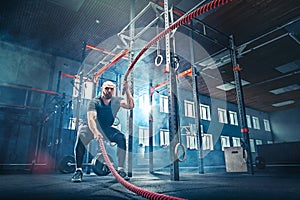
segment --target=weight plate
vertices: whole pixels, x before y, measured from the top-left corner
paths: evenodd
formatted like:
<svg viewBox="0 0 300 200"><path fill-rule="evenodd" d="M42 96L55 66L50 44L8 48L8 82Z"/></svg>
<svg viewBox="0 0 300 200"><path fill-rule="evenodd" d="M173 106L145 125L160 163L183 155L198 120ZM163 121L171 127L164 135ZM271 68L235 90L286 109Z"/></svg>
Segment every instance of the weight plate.
<svg viewBox="0 0 300 200"><path fill-rule="evenodd" d="M65 173L71 173L75 172L75 168L76 170L74 163L75 163L75 159L74 156L66 156L64 157L60 160L58 168L60 172Z"/></svg>
<svg viewBox="0 0 300 200"><path fill-rule="evenodd" d="M256 166L258 169L264 169L265 167L265 161L263 157L259 156L257 156L255 160Z"/></svg>
<svg viewBox="0 0 300 200"><path fill-rule="evenodd" d="M106 164L106 163L102 154L103 153L98 153L93 159L91 163L92 163L92 168L95 174L99 176L105 176L109 174L110 172L110 170ZM113 160L111 156L109 154L108 156L109 158L112 163L113 163Z"/></svg>

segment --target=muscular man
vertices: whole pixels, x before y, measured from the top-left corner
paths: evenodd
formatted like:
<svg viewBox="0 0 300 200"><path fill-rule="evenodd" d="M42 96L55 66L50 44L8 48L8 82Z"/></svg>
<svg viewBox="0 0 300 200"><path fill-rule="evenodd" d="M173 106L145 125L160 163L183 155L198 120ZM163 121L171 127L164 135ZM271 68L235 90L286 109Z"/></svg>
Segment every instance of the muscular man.
<svg viewBox="0 0 300 200"><path fill-rule="evenodd" d="M115 118L120 108L121 107L127 109L134 109L134 103L133 98L129 90L129 87L127 82L122 83L125 90L126 98L116 97L114 95L115 85L112 81L107 81L102 84L101 90L101 95L95 98L90 102L88 106L87 117L88 126L81 126L78 131L76 144L75 145L74 151L76 163L76 171L72 177L72 182L81 182L83 174L82 171L82 166L83 160L86 150L85 146L93 139L98 140L103 138L108 140L117 144L117 150L118 166L117 171L123 178L127 176L126 172L124 170L125 159L126 153L126 139L123 133L122 133L117 129L112 126Z"/></svg>

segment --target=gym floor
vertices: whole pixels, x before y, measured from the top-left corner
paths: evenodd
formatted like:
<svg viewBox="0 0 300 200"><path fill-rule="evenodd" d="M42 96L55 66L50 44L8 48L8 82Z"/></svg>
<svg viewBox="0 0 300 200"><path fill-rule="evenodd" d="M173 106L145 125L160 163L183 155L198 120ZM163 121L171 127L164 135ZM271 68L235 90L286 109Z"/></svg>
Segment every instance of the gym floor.
<svg viewBox="0 0 300 200"><path fill-rule="evenodd" d="M133 172L133 176L129 182L136 186L153 192L192 200L193 199L252 199L261 199L265 200L270 199L300 199L300 175L299 170L294 171L284 171L261 170L253 174L237 173L206 173L204 174L180 172L180 181L170 181L169 173L163 172L159 172L150 174L146 171ZM49 174L39 174L9 173L0 175L0 199L6 200L9 199L29 199L58 200L62 199L66 200L89 199L145 199L133 193L116 181L112 174L105 176L98 176L94 174L84 174L82 183L73 183L70 181L72 174L63 174L59 173Z"/></svg>

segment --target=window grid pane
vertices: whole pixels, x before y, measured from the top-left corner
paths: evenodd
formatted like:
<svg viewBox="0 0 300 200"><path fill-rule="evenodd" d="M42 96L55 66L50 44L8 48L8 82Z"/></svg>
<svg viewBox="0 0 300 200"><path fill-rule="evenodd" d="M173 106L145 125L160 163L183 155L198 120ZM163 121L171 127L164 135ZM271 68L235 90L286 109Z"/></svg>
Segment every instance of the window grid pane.
<svg viewBox="0 0 300 200"><path fill-rule="evenodd" d="M200 115L201 119L207 120L211 120L210 111L210 107L208 105L200 104Z"/></svg>
<svg viewBox="0 0 300 200"><path fill-rule="evenodd" d="M224 147L230 147L230 145L229 136L221 136L221 141L222 151L224 151Z"/></svg>
<svg viewBox="0 0 300 200"><path fill-rule="evenodd" d="M202 149L205 150L213 150L213 143L212 134L203 134L202 139Z"/></svg>
<svg viewBox="0 0 300 200"><path fill-rule="evenodd" d="M247 122L247 126L248 128L252 128L251 119L252 118L248 115L246 115Z"/></svg>
<svg viewBox="0 0 300 200"><path fill-rule="evenodd" d="M258 117L252 117L253 123L253 128L256 129L260 129L260 126Z"/></svg>
<svg viewBox="0 0 300 200"><path fill-rule="evenodd" d="M167 130L160 130L160 146L168 146L169 144L169 131Z"/></svg>
<svg viewBox="0 0 300 200"><path fill-rule="evenodd" d="M230 120L230 124L234 125L238 125L237 114L236 112L230 111L229 112Z"/></svg>
<svg viewBox="0 0 300 200"><path fill-rule="evenodd" d="M250 139L250 144L251 152L255 152L256 151L255 148L254 140L252 139Z"/></svg>
<svg viewBox="0 0 300 200"><path fill-rule="evenodd" d="M236 137L232 137L233 145L233 147L240 147L241 146L240 139L241 138Z"/></svg>
<svg viewBox="0 0 300 200"><path fill-rule="evenodd" d="M149 146L149 129L146 127L139 127L139 144L145 146Z"/></svg>
<svg viewBox="0 0 300 200"><path fill-rule="evenodd" d="M186 135L187 141L187 148L190 149L197 149L197 141L196 134L194 134L190 132L185 132L188 134Z"/></svg>
<svg viewBox="0 0 300 200"><path fill-rule="evenodd" d="M166 96L160 95L160 112L168 113L169 112L168 109L168 97Z"/></svg>
<svg viewBox="0 0 300 200"><path fill-rule="evenodd" d="M269 120L264 119L264 123L265 131L271 131Z"/></svg>
<svg viewBox="0 0 300 200"><path fill-rule="evenodd" d="M227 119L226 110L224 109L218 108L218 112L219 120L220 123L226 123L227 125L228 121Z"/></svg>
<svg viewBox="0 0 300 200"><path fill-rule="evenodd" d="M256 141L256 145L262 145L262 140L256 140L255 143Z"/></svg>
<svg viewBox="0 0 300 200"><path fill-rule="evenodd" d="M185 116L188 117L193 117L193 118L195 117L194 106L194 102L184 100L186 101L184 101L185 107Z"/></svg>

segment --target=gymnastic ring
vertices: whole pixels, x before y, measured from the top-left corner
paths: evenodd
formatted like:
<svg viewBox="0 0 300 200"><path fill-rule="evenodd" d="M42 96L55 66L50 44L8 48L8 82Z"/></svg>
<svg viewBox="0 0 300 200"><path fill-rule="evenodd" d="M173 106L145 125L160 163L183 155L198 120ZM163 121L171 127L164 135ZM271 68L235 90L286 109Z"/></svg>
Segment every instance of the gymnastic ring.
<svg viewBox="0 0 300 200"><path fill-rule="evenodd" d="M186 151L184 145L180 143L177 143L175 147L175 154L177 158L180 162L183 162L185 160L186 156ZM179 146L181 146L181 147L183 150L183 154L182 158L179 158L178 151Z"/></svg>
<svg viewBox="0 0 300 200"><path fill-rule="evenodd" d="M118 126L120 123L120 121L118 117L115 117L115 119L113 123L114 126Z"/></svg>
<svg viewBox="0 0 300 200"><path fill-rule="evenodd" d="M159 55L156 56L155 60L155 64L156 66L160 66L162 64L163 60L163 56L159 54Z"/></svg>

